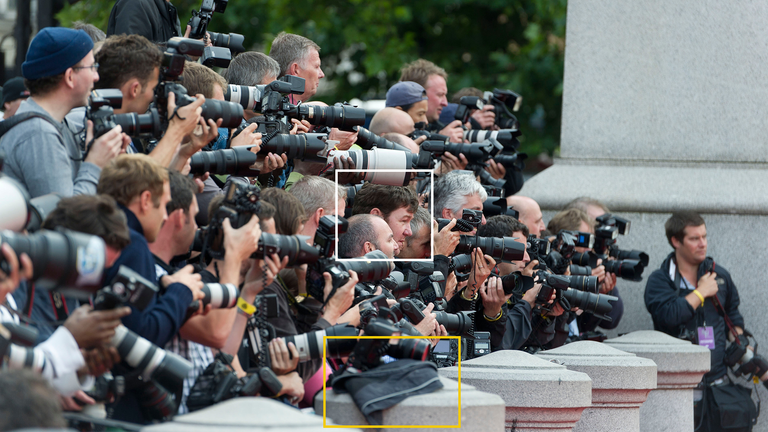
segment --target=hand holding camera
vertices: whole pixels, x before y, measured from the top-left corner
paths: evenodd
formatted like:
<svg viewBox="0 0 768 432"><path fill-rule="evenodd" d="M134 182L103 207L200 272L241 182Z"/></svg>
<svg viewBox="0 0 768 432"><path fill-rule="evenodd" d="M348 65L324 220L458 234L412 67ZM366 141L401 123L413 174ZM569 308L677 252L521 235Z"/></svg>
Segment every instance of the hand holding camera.
<svg viewBox="0 0 768 432"><path fill-rule="evenodd" d="M331 324L335 325L339 317L351 307L354 300L354 288L359 279L357 274L354 270L349 270L349 279L345 284L338 288L332 296L328 298L333 290L333 284L331 275L327 272L323 273L325 283L324 292L324 296L326 303L322 317Z"/></svg>
<svg viewBox="0 0 768 432"><path fill-rule="evenodd" d="M483 304L485 316L492 320L500 315L503 304L513 295L513 293L505 294L501 278L495 277L489 277L480 289L480 295Z"/></svg>
<svg viewBox="0 0 768 432"><path fill-rule="evenodd" d="M269 342L269 351L271 363L271 368L275 373L277 375L285 375L296 370L299 360L299 353L294 343L289 341L286 345L284 338L275 338Z"/></svg>
<svg viewBox="0 0 768 432"><path fill-rule="evenodd" d="M188 265L171 275L162 276L161 281L165 287L173 283L179 283L184 285L189 288L193 295L193 301L197 300L201 300L205 297L202 291L203 285L200 275L193 273L194 269L192 265Z"/></svg>
<svg viewBox="0 0 768 432"><path fill-rule="evenodd" d="M80 348L87 349L97 347L109 343L112 338L115 334L115 328L121 324L120 319L130 314L132 310L128 307L123 307L106 310L93 311L91 305L83 305L74 311L63 324L71 333Z"/></svg>
<svg viewBox="0 0 768 432"><path fill-rule="evenodd" d="M176 102L176 94L173 92L168 92L167 112L169 124L165 135L175 136L179 136L179 143L183 137L193 133L199 122L202 111L202 106L205 102L205 97L200 94L196 94L196 100L184 106L177 107Z"/></svg>
<svg viewBox="0 0 768 432"><path fill-rule="evenodd" d="M91 143L84 161L92 163L100 168L104 168L109 162L120 154L130 143L130 138L122 133L122 128L119 124L103 135L93 140L93 122L89 119L87 122L86 143Z"/></svg>
<svg viewBox="0 0 768 432"><path fill-rule="evenodd" d="M434 240L434 249L435 255L451 256L453 254L456 247L459 243L461 232L459 231L453 231L454 226L458 223L456 219L452 219L451 222L436 234ZM433 232L438 229L438 222L433 220Z"/></svg>
<svg viewBox="0 0 768 432"><path fill-rule="evenodd" d="M1 246L2 253L9 268L9 275L0 270L0 302L4 301L6 296L16 290L22 280L27 280L33 276L33 272L32 261L26 253L22 253L18 258L13 249L6 243Z"/></svg>
<svg viewBox="0 0 768 432"><path fill-rule="evenodd" d="M422 312L424 316L421 322L420 322L414 326L422 335L429 336L434 334L436 325L437 325L436 314L431 312L434 308L434 304L430 302Z"/></svg>
<svg viewBox="0 0 768 432"><path fill-rule="evenodd" d="M461 122L460 120L454 120L448 125L439 132L440 135L444 135L448 137L450 142L456 143L460 143L464 142L464 133Z"/></svg>
<svg viewBox="0 0 768 432"><path fill-rule="evenodd" d="M482 110L476 110L472 113L471 117L480 125L481 129L490 129L495 123L495 106L491 104L486 104L488 105L484 105Z"/></svg>

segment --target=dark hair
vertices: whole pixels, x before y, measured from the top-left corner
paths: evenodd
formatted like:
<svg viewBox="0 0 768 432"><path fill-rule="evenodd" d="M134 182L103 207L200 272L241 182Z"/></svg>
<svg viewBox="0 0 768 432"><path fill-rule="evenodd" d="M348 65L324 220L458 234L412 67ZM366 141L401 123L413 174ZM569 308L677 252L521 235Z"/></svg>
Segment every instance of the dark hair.
<svg viewBox="0 0 768 432"><path fill-rule="evenodd" d="M461 98L465 96L476 96L482 98L484 95L483 91L478 89L474 87L465 87L456 92L453 97L451 101L453 103L459 103Z"/></svg>
<svg viewBox="0 0 768 432"><path fill-rule="evenodd" d="M25 78L24 81L25 86L29 91L31 96L43 96L48 94L55 90L63 79L66 71L60 74L31 80Z"/></svg>
<svg viewBox="0 0 768 432"><path fill-rule="evenodd" d="M43 224L43 228L50 230L60 227L75 231L98 236L102 238L108 246L121 250L130 243L130 235L125 214L118 206L114 198L107 195L80 195L63 199L58 202L57 206L47 217Z"/></svg>
<svg viewBox="0 0 768 432"><path fill-rule="evenodd" d="M263 190L260 197L261 201L272 204L277 209L281 209L275 216L275 226L278 233L286 235L293 235L297 233L301 224L306 222L306 216L303 205L294 195L282 189L272 187Z"/></svg>
<svg viewBox="0 0 768 432"><path fill-rule="evenodd" d="M30 428L65 428L67 424L62 414L62 410L56 392L48 382L40 374L27 369L0 371L0 430L7 431Z"/></svg>
<svg viewBox="0 0 768 432"><path fill-rule="evenodd" d="M265 229L264 222L275 217L276 213L275 207L271 204L265 201L260 201L259 212L256 214L259 218L259 224L262 231ZM209 203L208 210L209 220L221 206L225 196L223 193L213 197Z"/></svg>
<svg viewBox="0 0 768 432"><path fill-rule="evenodd" d="M511 236L515 232L522 232L527 239L529 232L527 226L518 220L508 215L498 215L488 218L485 225L481 225L478 229L478 235L485 237L499 237Z"/></svg>
<svg viewBox="0 0 768 432"><path fill-rule="evenodd" d="M110 88L119 88L129 80L136 77L143 87L148 83L155 69L160 67L162 60L162 54L158 47L141 35L132 34L130 35L113 35L106 39L102 47L95 55L95 60L99 65L99 81L93 85L97 88L103 89Z"/></svg>
<svg viewBox="0 0 768 432"><path fill-rule="evenodd" d="M553 234L557 234L562 230L571 230L575 231L579 230L580 225L582 221L593 227L595 222L584 211L577 208L570 208L572 209L565 210L558 213L551 219L546 228Z"/></svg>
<svg viewBox="0 0 768 432"><path fill-rule="evenodd" d="M343 235L339 236L338 245L339 258L356 258L364 255L363 250L364 242L371 242L378 250L377 237L373 223L373 218L379 217L368 214L359 214L349 218L347 231Z"/></svg>
<svg viewBox="0 0 768 432"><path fill-rule="evenodd" d="M375 208L379 209L385 219L393 212L400 208L406 207L410 213L415 213L418 206L418 199L415 193L409 188L398 186L380 185L369 183L365 183L355 197L354 204L352 210L352 214L368 214Z"/></svg>
<svg viewBox="0 0 768 432"><path fill-rule="evenodd" d="M682 243L685 236L685 228L689 226L698 226L705 225L704 219L697 213L690 211L683 211L679 212L674 212L670 218L665 222L665 231L669 244L674 248L671 239L675 238Z"/></svg>
<svg viewBox="0 0 768 432"><path fill-rule="evenodd" d="M187 214L191 205L193 197L194 197L197 191L197 186L190 178L174 170L168 170L171 195L171 199L166 205L166 210L169 216L174 210L181 209Z"/></svg>

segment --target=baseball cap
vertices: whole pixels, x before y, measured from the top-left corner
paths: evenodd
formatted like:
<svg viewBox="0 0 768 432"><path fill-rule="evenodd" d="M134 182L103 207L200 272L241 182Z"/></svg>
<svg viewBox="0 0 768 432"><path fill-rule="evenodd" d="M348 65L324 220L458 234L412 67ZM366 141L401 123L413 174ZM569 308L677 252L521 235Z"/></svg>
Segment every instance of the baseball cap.
<svg viewBox="0 0 768 432"><path fill-rule="evenodd" d="M402 81L404 82L399 82L391 87L386 94L386 107L406 106L423 100L427 100L426 91L420 84L409 81Z"/></svg>
<svg viewBox="0 0 768 432"><path fill-rule="evenodd" d="M11 102L17 99L29 97L30 93L26 88L22 77L16 77L7 81L4 85L2 89L2 106L7 102Z"/></svg>

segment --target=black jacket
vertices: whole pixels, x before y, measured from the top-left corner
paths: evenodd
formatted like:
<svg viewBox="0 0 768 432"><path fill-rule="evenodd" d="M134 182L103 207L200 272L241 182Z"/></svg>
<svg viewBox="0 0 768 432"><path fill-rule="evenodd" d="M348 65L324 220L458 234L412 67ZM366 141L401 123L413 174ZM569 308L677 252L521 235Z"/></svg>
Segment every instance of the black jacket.
<svg viewBox="0 0 768 432"><path fill-rule="evenodd" d="M165 0L117 0L110 13L107 31L107 36L118 34L138 34L153 42L165 42L175 36L183 36L176 8L169 2Z"/></svg>
<svg viewBox="0 0 768 432"><path fill-rule="evenodd" d="M653 319L654 329L676 337L681 337L697 343L698 332L697 328L704 325L713 327L715 339L715 348L711 352L711 370L703 378L708 381L716 380L726 374L728 368L723 362L727 339L727 329L725 321L710 298L706 300L703 307L694 310L684 297L692 291L688 289L675 287L674 279L670 275L670 266L673 261L674 252L665 259L660 268L652 273L648 279L645 292L645 304ZM728 272L722 266L715 266L716 279L719 289L717 297L734 326L744 328L744 320L738 310L740 302L738 292ZM700 268L698 278L710 269Z"/></svg>

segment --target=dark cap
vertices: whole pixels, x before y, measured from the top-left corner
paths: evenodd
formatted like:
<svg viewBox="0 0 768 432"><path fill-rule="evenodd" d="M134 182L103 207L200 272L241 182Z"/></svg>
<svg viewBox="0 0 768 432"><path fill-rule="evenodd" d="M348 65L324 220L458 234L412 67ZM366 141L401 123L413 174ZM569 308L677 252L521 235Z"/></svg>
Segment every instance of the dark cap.
<svg viewBox="0 0 768 432"><path fill-rule="evenodd" d="M399 106L401 107L419 102L428 99L425 89L420 84L409 81L403 81L396 84L389 89L386 95L386 107L394 107Z"/></svg>
<svg viewBox="0 0 768 432"><path fill-rule="evenodd" d="M31 80L54 76L62 73L82 60L93 48L93 41L84 31L58 27L48 27L41 30L33 39L27 52L26 59L22 66L22 75L27 79Z"/></svg>
<svg viewBox="0 0 768 432"><path fill-rule="evenodd" d="M29 97L30 93L26 88L22 77L16 77L7 81L2 88L2 105L8 102L11 102L18 99L25 98Z"/></svg>

